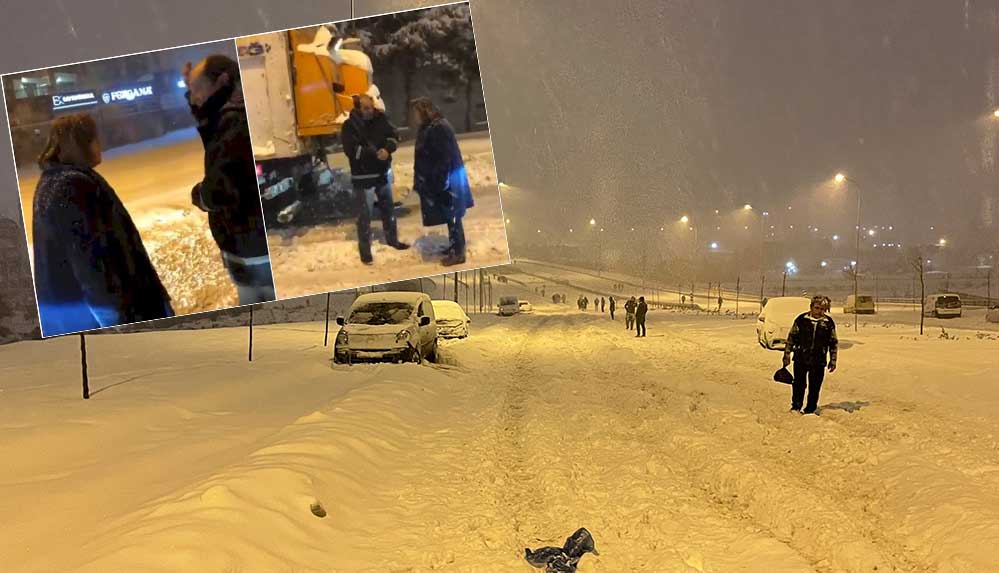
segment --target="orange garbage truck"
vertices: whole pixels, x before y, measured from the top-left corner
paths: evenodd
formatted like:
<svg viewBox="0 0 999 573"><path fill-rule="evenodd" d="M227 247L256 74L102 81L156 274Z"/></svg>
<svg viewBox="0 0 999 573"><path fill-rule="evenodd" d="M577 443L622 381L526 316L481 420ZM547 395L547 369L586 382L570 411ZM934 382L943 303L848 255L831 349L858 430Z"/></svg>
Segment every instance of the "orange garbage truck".
<svg viewBox="0 0 999 573"><path fill-rule="evenodd" d="M384 110L384 104L374 80L371 59L359 49L360 42L353 38L337 38L335 28L323 25L240 38L237 44L258 180L266 221L269 226L309 225L326 220L354 215L349 173L344 169L332 167L327 157L338 149L340 131L354 105L354 97L361 94L372 95L377 107Z"/></svg>

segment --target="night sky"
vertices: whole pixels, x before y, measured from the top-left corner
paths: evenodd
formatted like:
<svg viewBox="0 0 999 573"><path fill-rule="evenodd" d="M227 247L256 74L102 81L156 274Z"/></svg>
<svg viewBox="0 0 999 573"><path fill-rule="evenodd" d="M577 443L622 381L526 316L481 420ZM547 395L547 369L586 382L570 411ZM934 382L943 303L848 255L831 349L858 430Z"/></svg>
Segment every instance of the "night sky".
<svg viewBox="0 0 999 573"><path fill-rule="evenodd" d="M926 241L937 235L978 237L985 228L993 241L999 212L995 159L999 121L992 118L999 81L999 2L879 1L640 1L603 3L484 0L472 4L500 178L513 186L506 203L510 217L541 227L579 227L592 216L611 227L656 229L688 212L707 229L706 213L732 213L746 202L772 212L772 223L851 233L857 196L831 185L831 177L841 169L858 183L864 198L864 224L894 225L896 241ZM775 216L793 204L793 218ZM736 217L718 220L734 226Z"/></svg>

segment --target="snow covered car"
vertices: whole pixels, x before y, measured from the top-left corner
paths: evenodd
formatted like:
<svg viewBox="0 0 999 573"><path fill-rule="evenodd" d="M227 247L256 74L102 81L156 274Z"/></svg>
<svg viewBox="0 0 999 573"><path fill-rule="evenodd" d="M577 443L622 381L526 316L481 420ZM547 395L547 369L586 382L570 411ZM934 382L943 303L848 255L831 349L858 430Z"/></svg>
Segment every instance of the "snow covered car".
<svg viewBox="0 0 999 573"><path fill-rule="evenodd" d="M498 314L501 316L511 316L517 314L520 310L519 300L515 297L508 296L504 296L500 298L498 306Z"/></svg>
<svg viewBox="0 0 999 573"><path fill-rule="evenodd" d="M341 327L335 340L334 363L350 363L368 361L413 362L420 363L424 358L435 362L437 354L437 329L433 304L429 296L419 292L381 292L361 295L352 304L346 318L338 316L337 323Z"/></svg>
<svg viewBox="0 0 999 573"><path fill-rule="evenodd" d="M758 342L763 347L767 349L784 350L788 334L795 319L801 314L810 311L811 298L801 297L775 297L768 300L758 318L757 327Z"/></svg>
<svg viewBox="0 0 999 573"><path fill-rule="evenodd" d="M438 337L443 338L466 338L469 333L469 327L470 319L458 303L447 300L433 300L432 303L436 319Z"/></svg>
<svg viewBox="0 0 999 573"><path fill-rule="evenodd" d="M519 309L518 312L523 313L533 313L533 307L529 301L519 300L518 305Z"/></svg>
<svg viewBox="0 0 999 573"><path fill-rule="evenodd" d="M958 318L962 316L962 302L960 296L956 294L943 293L928 296L925 302L924 316L938 318Z"/></svg>
<svg viewBox="0 0 999 573"><path fill-rule="evenodd" d="M995 305L990 309L986 312L986 321L992 323L999 323L999 305Z"/></svg>
<svg viewBox="0 0 999 573"><path fill-rule="evenodd" d="M844 303L843 310L844 314L876 314L876 307L874 298L869 295L848 295Z"/></svg>

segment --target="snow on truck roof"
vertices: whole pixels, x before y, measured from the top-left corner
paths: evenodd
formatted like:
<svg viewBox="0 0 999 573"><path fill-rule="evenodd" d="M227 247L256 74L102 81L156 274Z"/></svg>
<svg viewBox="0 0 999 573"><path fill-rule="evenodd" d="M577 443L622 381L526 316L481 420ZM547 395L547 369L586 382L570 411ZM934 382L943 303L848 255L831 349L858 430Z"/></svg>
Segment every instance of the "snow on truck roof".
<svg viewBox="0 0 999 573"><path fill-rule="evenodd" d="M401 303L416 304L430 298L425 293L415 292L378 292L376 293L369 293L360 295L354 302L352 307L362 303Z"/></svg>

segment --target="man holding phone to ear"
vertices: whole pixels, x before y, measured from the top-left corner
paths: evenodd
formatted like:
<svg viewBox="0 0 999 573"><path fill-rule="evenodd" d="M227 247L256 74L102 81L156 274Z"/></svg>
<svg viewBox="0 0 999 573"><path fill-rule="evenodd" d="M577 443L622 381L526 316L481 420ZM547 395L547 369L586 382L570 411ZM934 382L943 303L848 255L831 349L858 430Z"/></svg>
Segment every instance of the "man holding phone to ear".
<svg viewBox="0 0 999 573"><path fill-rule="evenodd" d="M386 241L391 247L400 250L408 249L409 245L398 239L394 205L389 174L392 158L398 144L398 133L383 112L377 109L373 98L365 93L354 97L355 106L344 125L341 135L342 146L350 165L355 204L358 210L357 229L360 258L365 265L373 264L371 244L371 216L367 203L367 192L372 191L381 214L382 224Z"/></svg>

